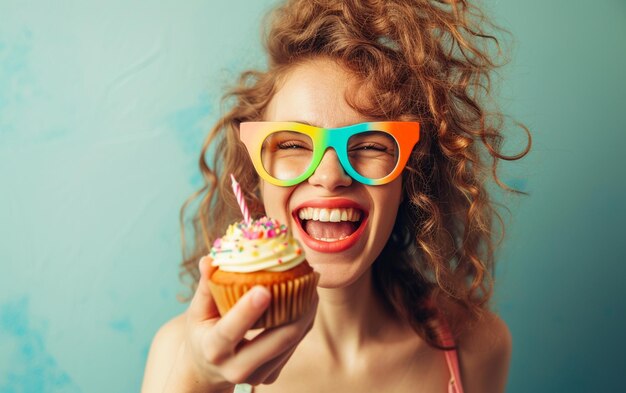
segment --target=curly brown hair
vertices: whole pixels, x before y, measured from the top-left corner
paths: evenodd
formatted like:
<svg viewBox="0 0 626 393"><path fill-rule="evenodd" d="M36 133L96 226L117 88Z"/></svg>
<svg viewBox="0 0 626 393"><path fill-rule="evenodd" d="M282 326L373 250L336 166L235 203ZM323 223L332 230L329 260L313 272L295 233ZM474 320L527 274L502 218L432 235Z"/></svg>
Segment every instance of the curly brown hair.
<svg viewBox="0 0 626 393"><path fill-rule="evenodd" d="M199 164L206 184L187 201L181 210L184 261L181 274L192 277L192 288L198 280L197 260L208 252L211 244L240 213L227 176L233 172L245 192L245 198L253 215L263 215L263 207L259 191L259 179L238 136L239 122L261 120L266 107L289 70L310 59L322 57L332 59L358 77L370 100L355 102L356 92L345 99L357 112L372 118L420 121L422 130L421 137L403 174L403 198L391 237L373 267L374 283L380 297L422 337L435 346L441 347L437 334L437 313L442 312L457 334L467 322L477 319L487 307L493 291L494 250L498 242L494 227L502 221L486 189L486 182L490 177L505 190L515 192L500 181L496 169L500 160L516 160L526 155L531 147L527 128L528 144L519 154L508 156L502 153L504 116L490 102L491 76L500 53L499 41L490 31L501 31L488 21L480 10L464 0L290 0L270 13L265 39L269 62L268 71L245 71L236 86L225 95L225 103L230 109L215 125L203 145ZM200 200L193 219L195 240L188 251L184 241L184 213L193 200ZM207 156L212 156L212 164L207 163Z"/></svg>

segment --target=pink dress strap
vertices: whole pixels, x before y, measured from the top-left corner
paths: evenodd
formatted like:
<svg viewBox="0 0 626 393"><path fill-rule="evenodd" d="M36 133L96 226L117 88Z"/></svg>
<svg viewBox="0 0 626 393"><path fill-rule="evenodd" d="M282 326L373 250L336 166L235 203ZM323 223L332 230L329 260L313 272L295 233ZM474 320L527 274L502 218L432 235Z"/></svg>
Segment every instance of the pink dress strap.
<svg viewBox="0 0 626 393"><path fill-rule="evenodd" d="M448 393L463 393L463 389L461 380L459 363L458 358L458 354L456 348L453 348L448 350L444 350L444 353L450 374L450 380L448 386ZM440 320L439 332L443 345L447 347L455 347L455 342L453 337L447 324L445 321Z"/></svg>

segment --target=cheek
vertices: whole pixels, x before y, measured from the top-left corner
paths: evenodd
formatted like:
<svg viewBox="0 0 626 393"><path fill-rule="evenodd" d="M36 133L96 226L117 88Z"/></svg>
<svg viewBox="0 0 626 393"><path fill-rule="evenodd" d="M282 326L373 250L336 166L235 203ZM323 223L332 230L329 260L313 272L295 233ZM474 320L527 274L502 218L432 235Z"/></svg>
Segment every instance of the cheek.
<svg viewBox="0 0 626 393"><path fill-rule="evenodd" d="M286 207L290 193L289 188L279 187L263 182L260 187L266 216L277 219L282 223L288 223L287 211Z"/></svg>
<svg viewBox="0 0 626 393"><path fill-rule="evenodd" d="M379 227L386 235L390 235L397 216L397 210L402 198L402 189L401 182L394 182L382 187L389 187L386 189L382 189L375 194L376 202L375 202L379 212Z"/></svg>

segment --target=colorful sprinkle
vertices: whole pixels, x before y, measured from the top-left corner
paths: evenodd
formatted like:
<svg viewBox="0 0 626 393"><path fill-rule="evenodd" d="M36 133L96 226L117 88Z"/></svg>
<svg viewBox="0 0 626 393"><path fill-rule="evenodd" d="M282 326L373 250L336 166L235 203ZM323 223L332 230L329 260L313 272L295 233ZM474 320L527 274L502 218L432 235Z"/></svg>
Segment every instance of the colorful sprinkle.
<svg viewBox="0 0 626 393"><path fill-rule="evenodd" d="M229 265L240 260L244 255L246 260L253 258L248 263L255 263L256 258L264 258L269 254L275 255L274 260L276 264L287 264L297 255L302 255L303 251L297 241L293 239L287 226L267 217L264 217L250 222L240 221L229 226L224 237L215 240L209 254L215 259L219 259Z"/></svg>

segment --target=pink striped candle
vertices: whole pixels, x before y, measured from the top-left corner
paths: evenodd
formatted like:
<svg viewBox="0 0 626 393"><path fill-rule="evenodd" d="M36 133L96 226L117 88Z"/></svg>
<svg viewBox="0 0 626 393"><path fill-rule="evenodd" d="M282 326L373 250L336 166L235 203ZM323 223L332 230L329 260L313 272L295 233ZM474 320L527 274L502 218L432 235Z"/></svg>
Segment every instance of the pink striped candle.
<svg viewBox="0 0 626 393"><path fill-rule="evenodd" d="M251 223L251 217L243 195L243 193L239 184L236 180L233 174L231 174L231 184L238 203L243 216L246 223Z"/></svg>

